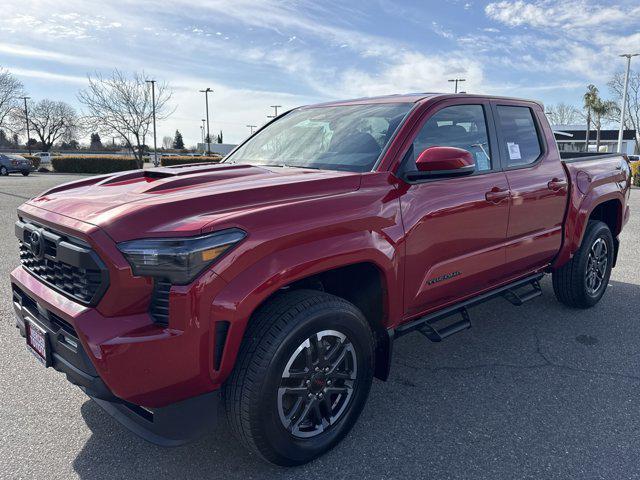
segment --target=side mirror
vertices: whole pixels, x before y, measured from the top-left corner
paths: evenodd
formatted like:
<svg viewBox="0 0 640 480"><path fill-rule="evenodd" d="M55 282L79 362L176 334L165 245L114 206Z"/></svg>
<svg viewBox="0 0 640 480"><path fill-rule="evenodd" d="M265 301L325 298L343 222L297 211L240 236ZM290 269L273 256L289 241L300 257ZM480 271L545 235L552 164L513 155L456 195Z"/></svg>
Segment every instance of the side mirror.
<svg viewBox="0 0 640 480"><path fill-rule="evenodd" d="M431 178L439 178L460 176L472 174L475 170L475 161L473 156L469 151L454 147L445 147L436 146L428 148L421 152L416 161L417 172L408 172L407 176L409 180L415 180Z"/></svg>

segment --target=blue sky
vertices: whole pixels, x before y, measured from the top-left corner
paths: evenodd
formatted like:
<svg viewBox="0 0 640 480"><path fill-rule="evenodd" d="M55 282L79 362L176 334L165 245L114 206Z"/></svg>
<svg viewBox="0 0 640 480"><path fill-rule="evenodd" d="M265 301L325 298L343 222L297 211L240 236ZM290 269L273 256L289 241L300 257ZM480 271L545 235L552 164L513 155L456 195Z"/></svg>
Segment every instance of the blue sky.
<svg viewBox="0 0 640 480"><path fill-rule="evenodd" d="M33 98L61 99L78 106L77 91L85 86L87 72L106 72L115 67L125 71L143 70L159 80L171 83L175 113L158 126L159 139L179 128L190 145L200 137L200 119L204 117L204 98L196 90L208 87L215 89L211 98L212 130L224 130L226 141L237 142L249 134L245 124L263 124L274 103L289 107L330 99L419 91L452 91L447 78L466 77L463 87L467 92L523 96L551 103L562 101L577 104L587 83L595 83L606 94L606 83L613 72L622 68L624 62L616 55L629 51L640 51L640 4L637 0L603 1L581 0L503 0L486 3L474 0L402 1L391 0L321 1L225 0L136 0L126 1L60 0L4 0L0 25L0 65L17 75Z"/></svg>

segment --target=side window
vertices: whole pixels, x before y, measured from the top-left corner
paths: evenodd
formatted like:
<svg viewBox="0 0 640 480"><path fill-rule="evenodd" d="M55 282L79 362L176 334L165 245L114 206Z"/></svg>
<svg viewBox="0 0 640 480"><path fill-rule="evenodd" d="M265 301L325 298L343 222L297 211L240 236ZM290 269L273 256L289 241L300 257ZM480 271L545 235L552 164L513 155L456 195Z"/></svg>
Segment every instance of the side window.
<svg viewBox="0 0 640 480"><path fill-rule="evenodd" d="M501 132L503 145L501 145L503 151L509 167L528 165L534 163L540 156L542 149L531 109L527 107L509 106L498 106L497 109L499 128Z"/></svg>
<svg viewBox="0 0 640 480"><path fill-rule="evenodd" d="M426 149L433 146L450 146L465 149L475 157L476 171L484 171L491 170L491 155L483 105L457 105L441 109L429 118L416 137L412 146L413 157L409 167L415 169L415 159Z"/></svg>

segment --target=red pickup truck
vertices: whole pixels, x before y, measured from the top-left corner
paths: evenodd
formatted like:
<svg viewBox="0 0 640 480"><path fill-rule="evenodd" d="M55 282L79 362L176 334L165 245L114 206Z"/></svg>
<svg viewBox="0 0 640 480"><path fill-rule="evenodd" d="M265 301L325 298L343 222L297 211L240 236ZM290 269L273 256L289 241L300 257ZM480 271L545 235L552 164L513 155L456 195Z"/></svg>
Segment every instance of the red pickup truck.
<svg viewBox="0 0 640 480"><path fill-rule="evenodd" d="M62 372L112 415L144 438L168 446L182 443L212 427L220 402L231 428L245 445L278 465L307 463L335 445L350 431L364 405L374 376L384 380L389 375L393 339L415 330L436 342L471 326L469 307L500 295L517 306L541 294L539 279L551 273L556 298L573 308L593 307L604 294L618 251L618 237L629 216L630 169L626 158L617 154L562 160L541 105L532 101L471 95L414 94L328 103L293 109L263 127L232 152L223 163L155 168L87 178L53 188L20 206L15 230L19 241L21 265L10 274L18 326L31 352L44 364Z"/></svg>

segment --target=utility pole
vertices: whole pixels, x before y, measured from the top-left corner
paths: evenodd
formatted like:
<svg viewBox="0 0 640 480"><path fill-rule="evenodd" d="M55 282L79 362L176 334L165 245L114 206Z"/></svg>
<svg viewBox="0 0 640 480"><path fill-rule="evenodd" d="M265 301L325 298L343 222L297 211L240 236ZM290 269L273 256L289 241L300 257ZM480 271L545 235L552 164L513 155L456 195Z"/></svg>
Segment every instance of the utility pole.
<svg viewBox="0 0 640 480"><path fill-rule="evenodd" d="M208 97L208 93L214 91L210 88L208 87L204 90L200 90L201 93L205 93L206 115L206 138L205 138L207 146L207 156L210 156L211 153L210 148L210 143L211 137L210 139L209 120L209 116Z"/></svg>
<svg viewBox="0 0 640 480"><path fill-rule="evenodd" d="M283 106L279 105L272 105L271 108L274 108L274 115L268 115L267 118L276 118L278 115L278 108L280 108Z"/></svg>
<svg viewBox="0 0 640 480"><path fill-rule="evenodd" d="M455 89L454 93L458 93L458 83L460 82L464 82L467 80L463 78L455 78L453 79L449 79L448 82L455 82Z"/></svg>
<svg viewBox="0 0 640 480"><path fill-rule="evenodd" d="M205 119L201 119L202 125L201 123L202 139L203 144L204 144L206 140L205 133L205 124L206 120Z"/></svg>
<svg viewBox="0 0 640 480"><path fill-rule="evenodd" d="M618 153L622 153L622 146L624 126L625 115L626 107L626 101L628 90L628 83L630 71L630 63L632 57L640 55L639 53L635 53L631 54L623 54L619 56L627 58L627 63L624 81L620 119L620 124L618 137L617 150Z"/></svg>
<svg viewBox="0 0 640 480"><path fill-rule="evenodd" d="M153 123L153 129L154 151L154 157L153 162L154 166L158 166L157 148L156 137L156 116L155 93L155 86L156 80L146 80L146 82L151 84L152 96L152 101Z"/></svg>
<svg viewBox="0 0 640 480"><path fill-rule="evenodd" d="M25 97L20 97L18 98L23 99L24 103L25 116L26 120L27 136L27 140L26 142L29 154L30 156L32 152L31 150L30 137L29 119L28 115L27 100L31 98L27 96L23 96Z"/></svg>
<svg viewBox="0 0 640 480"><path fill-rule="evenodd" d="M254 128L258 128L257 127L256 125L246 125L246 127L250 128L250 135L253 135L254 129Z"/></svg>

